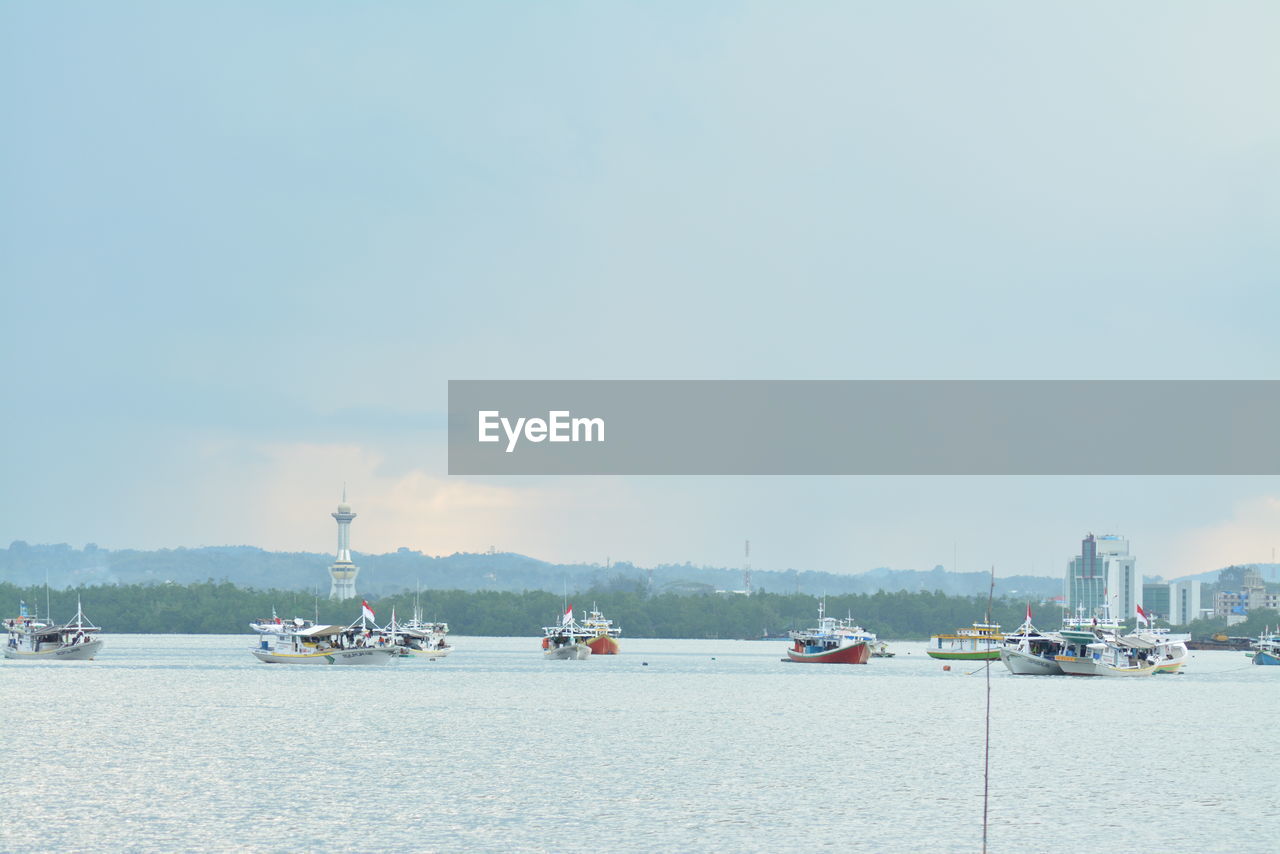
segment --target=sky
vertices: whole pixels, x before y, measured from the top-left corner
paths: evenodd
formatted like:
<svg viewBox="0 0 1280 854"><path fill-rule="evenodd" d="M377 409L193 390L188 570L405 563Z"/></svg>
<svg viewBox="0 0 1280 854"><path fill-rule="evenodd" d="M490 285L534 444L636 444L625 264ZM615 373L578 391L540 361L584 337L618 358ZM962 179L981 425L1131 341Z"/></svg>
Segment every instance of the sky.
<svg viewBox="0 0 1280 854"><path fill-rule="evenodd" d="M0 354L8 365L0 465L0 545L16 539L132 549L245 543L280 550L329 551L343 483L359 517L351 530L355 550L514 551L553 561L736 565L749 538L754 566L855 572L882 566L1060 574L1088 531L1127 535L1144 573L1169 577L1270 557L1280 538L1280 479L1273 477L559 477L448 477L444 452L448 379L1277 379L1280 112L1273 108L1280 67L1273 43L1280 11L1273 3L495 3L115 3L3 3L0 17Z"/></svg>

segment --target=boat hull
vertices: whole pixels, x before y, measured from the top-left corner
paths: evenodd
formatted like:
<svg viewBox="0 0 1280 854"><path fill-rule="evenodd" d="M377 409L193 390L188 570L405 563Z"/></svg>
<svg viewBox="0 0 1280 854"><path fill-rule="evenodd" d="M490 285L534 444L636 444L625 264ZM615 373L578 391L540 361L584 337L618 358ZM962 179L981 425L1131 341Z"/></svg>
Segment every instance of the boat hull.
<svg viewBox="0 0 1280 854"><path fill-rule="evenodd" d="M4 655L5 659L28 661L67 661L92 660L102 648L104 642L99 639L67 647L63 647L35 652L25 651L6 647Z"/></svg>
<svg viewBox="0 0 1280 854"><path fill-rule="evenodd" d="M450 646L445 648L420 650L403 647L399 647L399 653L402 658L432 660L445 657L454 649Z"/></svg>
<svg viewBox="0 0 1280 854"><path fill-rule="evenodd" d="M855 664L866 664L870 657L870 647L865 643L858 643L831 650L813 653L798 651L793 647L787 649L788 658L793 662L806 663Z"/></svg>
<svg viewBox="0 0 1280 854"><path fill-rule="evenodd" d="M1059 656L1055 658L1064 674L1074 676L1120 677L1143 676L1149 676L1155 674L1156 668L1152 662L1140 667L1117 667L1091 658L1067 656Z"/></svg>
<svg viewBox="0 0 1280 854"><path fill-rule="evenodd" d="M1280 655L1266 651L1257 651L1252 658L1252 663L1256 665L1280 665Z"/></svg>
<svg viewBox="0 0 1280 854"><path fill-rule="evenodd" d="M313 653L293 653L275 652L251 648L251 653L260 661L266 663L324 665L372 665L385 664L393 660L398 654L396 650L389 648L364 648L360 649L336 649Z"/></svg>
<svg viewBox="0 0 1280 854"><path fill-rule="evenodd" d="M577 643L546 649L543 654L545 659L552 660L586 660L592 653L591 647L584 643Z"/></svg>
<svg viewBox="0 0 1280 854"><path fill-rule="evenodd" d="M933 658L943 660L996 660L1000 658L1000 649L996 648L989 650L974 650L958 651L931 649L926 650L927 654Z"/></svg>
<svg viewBox="0 0 1280 854"><path fill-rule="evenodd" d="M1034 655L1014 649L1001 649L999 653L999 657L1013 675L1062 675L1063 671L1057 660Z"/></svg>
<svg viewBox="0 0 1280 854"><path fill-rule="evenodd" d="M600 635L586 642L594 655L616 655L619 651L619 647L618 643L614 638L607 635Z"/></svg>

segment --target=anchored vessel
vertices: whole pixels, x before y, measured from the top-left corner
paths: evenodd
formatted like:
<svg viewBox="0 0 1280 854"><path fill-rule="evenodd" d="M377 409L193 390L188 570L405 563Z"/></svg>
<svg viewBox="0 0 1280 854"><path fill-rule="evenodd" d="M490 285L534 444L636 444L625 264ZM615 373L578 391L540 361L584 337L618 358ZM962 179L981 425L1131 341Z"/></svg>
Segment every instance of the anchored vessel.
<svg viewBox="0 0 1280 854"><path fill-rule="evenodd" d="M1030 611L1028 607L1027 619L1015 631L1005 637L1004 644L999 651L999 657L1013 675L1061 675L1063 671L1056 658L1063 646L1062 637L1056 633L1042 633L1032 624Z"/></svg>
<svg viewBox="0 0 1280 854"><path fill-rule="evenodd" d="M43 661L92 660L103 647L103 641L95 635L102 630L86 620L78 600L76 613L71 621L64 625L52 625L40 622L27 615L25 604L21 605L19 616L5 621L5 628L8 635L4 653L5 659Z"/></svg>
<svg viewBox="0 0 1280 854"><path fill-rule="evenodd" d="M874 639L874 635L865 632L859 627L849 626L848 622L824 616L825 603L820 602L818 626L806 630L789 632L792 644L787 650L788 659L793 662L808 663L826 663L865 664L871 656L872 647L867 638Z"/></svg>
<svg viewBox="0 0 1280 854"><path fill-rule="evenodd" d="M393 612L392 619L385 632L395 645L401 657L432 660L445 657L454 649L447 641L448 624L444 622L429 622L421 620L421 611L415 607L414 618L402 624L397 624Z"/></svg>
<svg viewBox="0 0 1280 854"><path fill-rule="evenodd" d="M1280 630L1274 633L1266 632L1253 642L1252 663L1258 665L1280 665Z"/></svg>
<svg viewBox="0 0 1280 854"><path fill-rule="evenodd" d="M958 628L955 633L933 635L926 651L931 658L947 660L995 660L1000 658L1000 652L1004 639L998 624L986 623L974 623L971 628Z"/></svg>
<svg viewBox="0 0 1280 854"><path fill-rule="evenodd" d="M296 620L279 624L276 630L259 633L258 644L249 651L260 661L268 663L332 665L366 665L385 664L395 659L400 654L394 644L368 626L363 614L360 620L348 626L328 625L324 626L298 625L307 621Z"/></svg>
<svg viewBox="0 0 1280 854"><path fill-rule="evenodd" d="M1182 634L1170 634L1167 629L1145 629L1127 637L1153 644L1147 656L1156 663L1156 674L1175 673L1190 659L1187 644L1190 635Z"/></svg>
<svg viewBox="0 0 1280 854"><path fill-rule="evenodd" d="M621 629L614 626L612 620L605 619L600 611L594 606L582 623L582 627L593 636L586 642L594 655L613 655L619 653L619 645L616 639L621 633Z"/></svg>
<svg viewBox="0 0 1280 854"><path fill-rule="evenodd" d="M568 606L559 625L544 627L544 637L542 641L543 655L545 659L566 660L584 660L592 654L592 649L587 642L594 636L574 619L572 606Z"/></svg>
<svg viewBox="0 0 1280 854"><path fill-rule="evenodd" d="M1121 677L1154 675L1158 666L1153 654L1156 645L1135 636L1119 636L1099 630L1064 628L1061 633L1063 640L1063 648L1055 657L1064 674L1074 676L1094 676Z"/></svg>

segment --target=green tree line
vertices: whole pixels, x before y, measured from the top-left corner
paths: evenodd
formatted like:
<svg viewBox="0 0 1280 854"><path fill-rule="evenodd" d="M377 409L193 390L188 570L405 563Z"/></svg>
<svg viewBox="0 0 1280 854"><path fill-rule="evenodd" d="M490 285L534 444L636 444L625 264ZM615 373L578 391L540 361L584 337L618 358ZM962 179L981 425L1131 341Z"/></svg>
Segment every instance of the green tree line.
<svg viewBox="0 0 1280 854"><path fill-rule="evenodd" d="M0 583L0 605L5 614L16 614L21 599L31 611L63 622L73 616L79 596L87 616L106 631L118 633L241 633L252 619L270 617L273 611L283 618L304 617L332 624L349 624L360 617L360 599L337 603L293 590L260 590L212 580L188 584L108 585L59 590ZM665 593L650 595L638 583L631 589L599 589L576 594L569 599L578 615L595 605L631 638L751 638L808 627L816 623L819 599L810 595L761 592L751 596ZM523 592L432 590L368 599L380 623L388 622L393 610L400 621L411 618L417 597L424 619L447 621L455 634L491 636L535 636L559 619L566 603L562 596L542 591ZM830 596L825 603L827 616L850 617L884 639L926 639L930 634L950 631L985 618L986 597L954 596L936 592L884 592ZM997 598L992 605L992 619L1009 629L1019 624L1025 615L1025 601ZM1056 627L1061 616L1056 609L1045 608L1036 618L1043 627Z"/></svg>

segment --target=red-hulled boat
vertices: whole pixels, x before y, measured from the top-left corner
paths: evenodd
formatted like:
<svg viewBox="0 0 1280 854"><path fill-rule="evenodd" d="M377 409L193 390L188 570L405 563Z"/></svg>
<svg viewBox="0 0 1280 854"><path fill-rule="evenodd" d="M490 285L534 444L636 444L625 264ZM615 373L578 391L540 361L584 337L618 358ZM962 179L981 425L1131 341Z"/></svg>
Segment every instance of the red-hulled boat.
<svg viewBox="0 0 1280 854"><path fill-rule="evenodd" d="M789 632L793 645L786 650L789 658L792 662L819 663L865 664L869 660L872 650L865 637L850 631L837 619L824 617L824 603L820 603L818 626L807 630Z"/></svg>
<svg viewBox="0 0 1280 854"><path fill-rule="evenodd" d="M593 607L588 616L582 623L582 627L594 636L586 641L594 655L613 655L619 653L619 646L616 639L621 633L620 628L613 626L612 620L605 619L602 614Z"/></svg>

